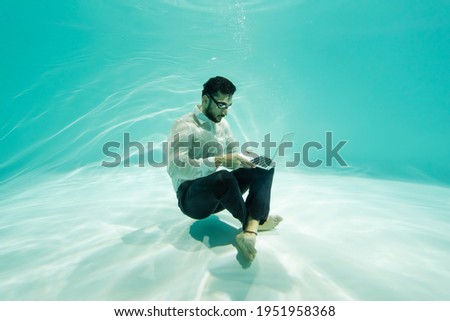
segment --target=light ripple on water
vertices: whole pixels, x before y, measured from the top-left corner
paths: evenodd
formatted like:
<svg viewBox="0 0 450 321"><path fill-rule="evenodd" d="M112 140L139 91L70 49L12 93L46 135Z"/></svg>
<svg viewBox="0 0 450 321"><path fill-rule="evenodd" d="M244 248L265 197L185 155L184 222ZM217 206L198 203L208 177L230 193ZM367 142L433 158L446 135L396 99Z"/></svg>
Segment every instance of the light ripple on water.
<svg viewBox="0 0 450 321"><path fill-rule="evenodd" d="M279 171L274 182L272 213L284 215L285 221L274 231L261 233L258 242L258 257L250 267L239 261L234 242L239 226L226 212L202 221L194 221L182 215L178 209L170 181L163 169L126 168L97 171L80 169L71 173L42 176L39 182L16 186L14 181L4 185L7 198L0 200L0 246L1 300L31 299L140 300L301 300L448 300L450 273L449 192L449 188L353 177L342 177Z"/></svg>

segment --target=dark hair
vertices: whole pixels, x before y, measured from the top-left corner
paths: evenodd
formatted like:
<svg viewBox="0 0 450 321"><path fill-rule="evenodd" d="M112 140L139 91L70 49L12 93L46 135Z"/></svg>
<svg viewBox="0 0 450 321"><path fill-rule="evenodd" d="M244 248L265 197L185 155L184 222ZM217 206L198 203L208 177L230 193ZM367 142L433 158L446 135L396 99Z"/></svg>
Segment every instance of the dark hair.
<svg viewBox="0 0 450 321"><path fill-rule="evenodd" d="M226 95L233 95L236 90L236 88L234 84L229 80L225 78L220 76L215 76L217 77L210 78L203 86L202 96L208 94L214 95L215 94L220 91L222 93Z"/></svg>

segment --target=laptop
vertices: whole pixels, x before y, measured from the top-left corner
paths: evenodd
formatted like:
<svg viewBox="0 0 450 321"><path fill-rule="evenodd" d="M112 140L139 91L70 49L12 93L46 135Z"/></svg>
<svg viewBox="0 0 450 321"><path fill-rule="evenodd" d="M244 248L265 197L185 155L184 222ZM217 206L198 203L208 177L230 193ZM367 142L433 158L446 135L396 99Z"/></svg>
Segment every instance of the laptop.
<svg viewBox="0 0 450 321"><path fill-rule="evenodd" d="M285 134L278 145L271 159L265 156L259 156L252 159L250 161L258 167L266 170L270 170L271 168L275 167L275 160L278 159L280 146L284 145L283 144L283 143L292 141L293 138L295 133L291 132L292 133Z"/></svg>

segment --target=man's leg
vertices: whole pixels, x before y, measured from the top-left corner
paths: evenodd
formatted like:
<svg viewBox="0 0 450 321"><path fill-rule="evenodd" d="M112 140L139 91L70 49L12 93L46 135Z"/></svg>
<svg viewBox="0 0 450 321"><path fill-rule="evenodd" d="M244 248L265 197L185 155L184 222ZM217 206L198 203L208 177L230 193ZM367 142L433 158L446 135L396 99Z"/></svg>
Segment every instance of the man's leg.
<svg viewBox="0 0 450 321"><path fill-rule="evenodd" d="M183 183L180 187L177 193L179 208L187 215L196 219L202 219L222 210L226 209L244 225L247 220L247 212L240 188L236 179L229 171L219 171L205 177Z"/></svg>
<svg viewBox="0 0 450 321"><path fill-rule="evenodd" d="M257 252L255 247L257 231L262 226L271 222L267 221L270 205L271 188L274 174L274 168L269 171L257 168L253 169L242 169L231 172L225 171L216 172L206 177L187 182L181 185L177 193L180 209L187 215L196 219L201 219L226 208L236 218L240 220L243 226L243 232L237 235L236 239L238 246L246 258L252 262ZM242 196L248 189L249 193L245 202ZM271 230L278 222L270 227Z"/></svg>
<svg viewBox="0 0 450 321"><path fill-rule="evenodd" d="M256 238L259 228L267 224L272 223L273 219L271 219L269 223L268 217L270 206L271 190L274 173L274 169L268 170L257 168L247 169L243 168L235 171L233 173L237 180L242 193L249 191L246 201L246 206L248 215L246 224L244 226L243 232L237 235L236 238L237 243L240 250L249 261L253 261L256 255ZM272 229L277 224L270 224Z"/></svg>
<svg viewBox="0 0 450 321"><path fill-rule="evenodd" d="M270 170L266 170L258 168L246 169L248 168L242 168L232 172L235 178L237 179L241 192L241 193L245 193L248 189L249 193L245 201L248 214L252 219L259 221L259 224L263 224L267 219L270 209L271 190L274 173L274 167Z"/></svg>

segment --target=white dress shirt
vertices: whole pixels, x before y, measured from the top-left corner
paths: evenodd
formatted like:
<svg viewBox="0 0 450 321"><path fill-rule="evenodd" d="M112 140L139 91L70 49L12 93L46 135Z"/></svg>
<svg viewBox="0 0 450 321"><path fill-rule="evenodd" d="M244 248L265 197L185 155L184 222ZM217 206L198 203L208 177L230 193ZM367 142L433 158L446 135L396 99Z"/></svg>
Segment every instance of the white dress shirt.
<svg viewBox="0 0 450 321"><path fill-rule="evenodd" d="M228 122L223 118L219 124L212 121L200 110L201 106L195 106L193 111L183 116L176 121L172 127L168 140L168 165L167 170L172 180L173 186L176 192L178 188L185 181L192 180L212 174L216 171L216 167L214 163L214 156L230 153L237 149L238 144L233 137Z"/></svg>

